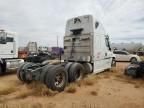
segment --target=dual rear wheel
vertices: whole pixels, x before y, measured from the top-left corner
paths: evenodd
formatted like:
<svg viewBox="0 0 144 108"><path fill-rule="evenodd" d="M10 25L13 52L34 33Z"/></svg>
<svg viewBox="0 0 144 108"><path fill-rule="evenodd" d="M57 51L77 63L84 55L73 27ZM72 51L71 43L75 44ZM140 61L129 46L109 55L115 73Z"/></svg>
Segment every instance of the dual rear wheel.
<svg viewBox="0 0 144 108"><path fill-rule="evenodd" d="M17 71L17 76L19 80L24 82L29 83L32 81L30 79L29 81L26 77L26 71L29 67L33 66L33 63L25 63L21 65Z"/></svg>
<svg viewBox="0 0 144 108"><path fill-rule="evenodd" d="M42 70L39 75L39 80L46 85L47 85L47 87L55 91L60 91L58 92L65 90L63 89L67 86L68 82L73 82L81 80L84 76L86 74L85 69L83 65L79 63L72 63L70 62L66 64L65 67L60 65L47 65L43 67L42 66ZM24 82L29 83L32 81L30 80L28 80L27 77L27 69L29 69L32 65L33 67L33 63L26 63L22 65L21 66L18 70L17 72L17 76L19 79L20 80ZM89 69L91 68L86 68Z"/></svg>
<svg viewBox="0 0 144 108"><path fill-rule="evenodd" d="M69 67L68 74L68 78L69 82L73 82L81 80L84 76L85 71L83 65L79 63L74 63Z"/></svg>
<svg viewBox="0 0 144 108"><path fill-rule="evenodd" d="M66 86L67 86L68 82L73 82L81 80L84 76L84 69L83 65L82 65L79 63L67 63L65 67L64 67L60 65L47 65L43 70L41 74L41 78L40 79L43 83L47 85L48 87L49 88L53 90L59 91L63 91Z"/></svg>

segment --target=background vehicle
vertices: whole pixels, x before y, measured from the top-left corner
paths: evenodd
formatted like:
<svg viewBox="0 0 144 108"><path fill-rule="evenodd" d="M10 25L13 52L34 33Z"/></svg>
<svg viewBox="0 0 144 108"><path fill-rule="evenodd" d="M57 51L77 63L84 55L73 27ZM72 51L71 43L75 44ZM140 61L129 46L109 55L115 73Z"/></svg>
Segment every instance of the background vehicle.
<svg viewBox="0 0 144 108"><path fill-rule="evenodd" d="M68 20L66 26L66 30L64 38L64 62L58 63L54 65L45 63L37 64L30 63L26 63L20 67L17 73L18 78L22 81L29 83L34 80L37 80L42 82L47 85L50 89L59 91L63 91L68 82L72 82L80 80L84 77L85 74L96 73L102 72L103 70L108 69L115 65L115 57L113 56L113 52L111 52L111 50L109 42L109 36L107 35L106 34L104 29L101 23L99 22L90 15L85 15Z"/></svg>
<svg viewBox="0 0 144 108"><path fill-rule="evenodd" d="M26 58L25 59L26 62L41 63L44 62L46 60L51 60L55 58L48 52L40 52L37 54L31 54Z"/></svg>
<svg viewBox="0 0 144 108"><path fill-rule="evenodd" d="M141 61L139 56L132 54L131 54L126 51L116 50L113 52L116 56L116 61L128 61L132 62Z"/></svg>
<svg viewBox="0 0 144 108"><path fill-rule="evenodd" d="M7 70L11 69L15 69L19 67L20 65L20 64L24 63L24 60L22 59L18 59L18 52L17 41L18 43L16 36L16 34L14 37L14 33L3 30L0 30L0 75L3 75L6 71Z"/></svg>
<svg viewBox="0 0 144 108"><path fill-rule="evenodd" d="M144 56L144 51L140 51L136 52L137 55L140 56Z"/></svg>
<svg viewBox="0 0 144 108"><path fill-rule="evenodd" d="M124 74L130 76L134 78L140 78L138 77L142 78L144 75L144 61L140 61L142 62L137 62L129 64L125 69L125 70Z"/></svg>
<svg viewBox="0 0 144 108"><path fill-rule="evenodd" d="M27 48L25 47L19 47L18 50L18 58L24 59L27 58L28 54Z"/></svg>
<svg viewBox="0 0 144 108"><path fill-rule="evenodd" d="M38 54L38 47L37 42L28 42L27 49L27 51L29 55L32 54Z"/></svg>

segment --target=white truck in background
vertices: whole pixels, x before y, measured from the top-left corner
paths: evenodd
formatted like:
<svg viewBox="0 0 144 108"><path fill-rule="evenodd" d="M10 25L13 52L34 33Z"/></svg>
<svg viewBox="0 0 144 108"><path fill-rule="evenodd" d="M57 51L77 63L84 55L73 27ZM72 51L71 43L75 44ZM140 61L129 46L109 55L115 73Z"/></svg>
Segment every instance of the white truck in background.
<svg viewBox="0 0 144 108"><path fill-rule="evenodd" d="M28 42L27 48L28 54L29 55L37 55L38 53L38 47L37 42Z"/></svg>
<svg viewBox="0 0 144 108"><path fill-rule="evenodd" d="M33 81L40 81L48 86L50 89L58 91L63 91L65 87L66 87L68 82L74 82L82 79L85 74L93 74L101 72L107 69L109 69L116 64L114 55L110 48L109 37L110 36L106 35L105 31L101 23L91 15L83 15L85 16L81 16L70 19L67 21L65 34L64 39L64 62L59 63L51 64L45 62L36 64L32 63L26 63L24 64L18 69L17 74L18 79L26 83L29 83Z"/></svg>
<svg viewBox="0 0 144 108"><path fill-rule="evenodd" d="M17 41L16 33L11 32L3 30L0 30L0 75L1 75L5 74L7 70L16 69L23 63L24 63L24 60L22 59L18 59L18 39Z"/></svg>

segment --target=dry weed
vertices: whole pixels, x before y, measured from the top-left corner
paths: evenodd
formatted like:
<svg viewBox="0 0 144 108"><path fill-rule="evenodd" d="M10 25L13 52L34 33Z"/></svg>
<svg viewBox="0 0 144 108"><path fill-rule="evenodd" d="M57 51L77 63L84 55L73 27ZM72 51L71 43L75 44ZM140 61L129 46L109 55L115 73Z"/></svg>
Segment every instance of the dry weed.
<svg viewBox="0 0 144 108"><path fill-rule="evenodd" d="M0 90L0 95L7 95L11 93L16 91L16 89L14 88L7 88Z"/></svg>
<svg viewBox="0 0 144 108"><path fill-rule="evenodd" d="M39 103L34 103L30 105L30 108L43 108L43 105L42 104L38 102Z"/></svg>
<svg viewBox="0 0 144 108"><path fill-rule="evenodd" d="M114 67L110 69L110 72L116 73L117 71L117 69L118 68Z"/></svg>
<svg viewBox="0 0 144 108"><path fill-rule="evenodd" d="M55 96L55 95L59 93L56 91L52 91L52 90L47 88L43 88L40 93L41 93L41 96Z"/></svg>
<svg viewBox="0 0 144 108"><path fill-rule="evenodd" d="M119 74L114 75L119 78L123 78L123 75Z"/></svg>
<svg viewBox="0 0 144 108"><path fill-rule="evenodd" d="M83 85L91 86L94 85L94 84L97 80L99 78L94 75L88 75L87 77L82 80L76 82L76 84L80 87Z"/></svg>
<svg viewBox="0 0 144 108"><path fill-rule="evenodd" d="M106 73L105 73L103 77L103 78L108 79L106 78L110 78L110 74Z"/></svg>
<svg viewBox="0 0 144 108"><path fill-rule="evenodd" d="M76 91L76 84L73 83L71 84L67 87L65 91L68 93L75 93Z"/></svg>
<svg viewBox="0 0 144 108"><path fill-rule="evenodd" d="M38 82L34 82L28 85L25 85L25 88L21 89L21 90L17 96L15 97L18 98L25 98L29 96L55 96L58 92L57 91L53 91L47 88L45 85Z"/></svg>
<svg viewBox="0 0 144 108"><path fill-rule="evenodd" d="M134 85L135 88L140 88L140 85Z"/></svg>
<svg viewBox="0 0 144 108"><path fill-rule="evenodd" d="M94 96L97 96L99 94L95 91L91 91L90 94Z"/></svg>
<svg viewBox="0 0 144 108"><path fill-rule="evenodd" d="M34 94L32 90L27 90L25 91L21 91L14 97L17 99L23 99Z"/></svg>
<svg viewBox="0 0 144 108"><path fill-rule="evenodd" d="M94 85L95 81L95 77L92 75L88 75L90 76L86 76L88 77L83 80L83 84L86 85L90 86Z"/></svg>
<svg viewBox="0 0 144 108"><path fill-rule="evenodd" d="M26 87L30 88L28 89L32 89L35 94L35 96L55 96L58 92L57 91L53 91L46 87L47 86L39 82L34 82Z"/></svg>

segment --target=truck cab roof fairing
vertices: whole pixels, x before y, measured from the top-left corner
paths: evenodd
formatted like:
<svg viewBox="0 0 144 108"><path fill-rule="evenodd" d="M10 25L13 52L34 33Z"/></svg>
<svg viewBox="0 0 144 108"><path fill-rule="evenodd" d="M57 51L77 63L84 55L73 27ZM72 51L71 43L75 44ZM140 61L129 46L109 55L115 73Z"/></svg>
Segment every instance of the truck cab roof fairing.
<svg viewBox="0 0 144 108"><path fill-rule="evenodd" d="M67 36L72 35L74 30L78 31L79 29L83 35L84 34L95 32L93 30L94 25L93 27L93 17L90 15L83 15L85 16L81 16L70 19L67 21L66 28L65 36Z"/></svg>

